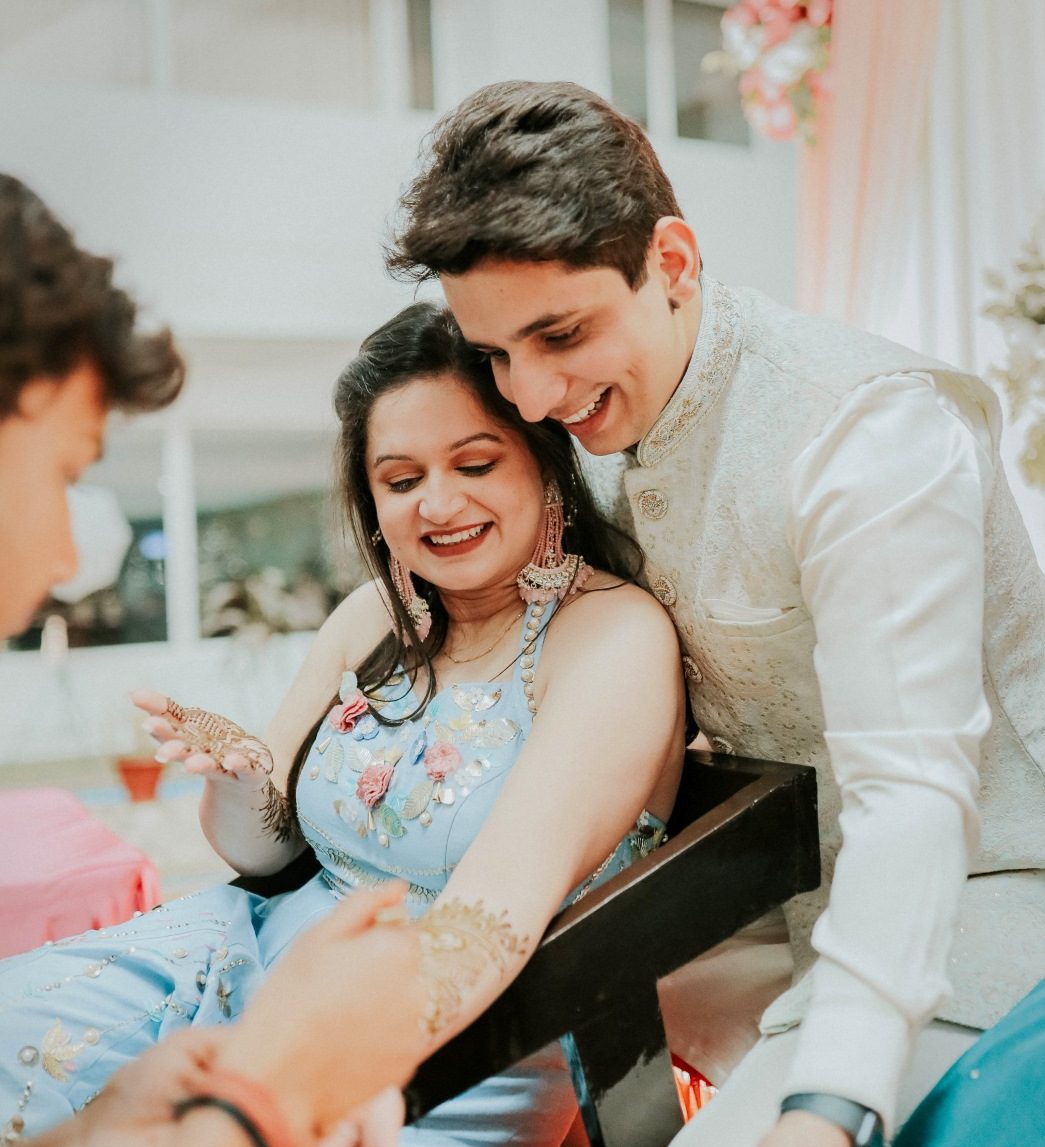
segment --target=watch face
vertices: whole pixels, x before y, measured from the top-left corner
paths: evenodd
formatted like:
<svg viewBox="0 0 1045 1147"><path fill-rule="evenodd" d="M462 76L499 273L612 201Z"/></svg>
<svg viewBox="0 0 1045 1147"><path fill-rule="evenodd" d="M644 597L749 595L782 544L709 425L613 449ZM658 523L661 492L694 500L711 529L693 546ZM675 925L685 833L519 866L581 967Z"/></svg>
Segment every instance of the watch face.
<svg viewBox="0 0 1045 1147"><path fill-rule="evenodd" d="M854 1137L855 1147L874 1147L882 1141L879 1135L879 1119L875 1111L867 1110Z"/></svg>

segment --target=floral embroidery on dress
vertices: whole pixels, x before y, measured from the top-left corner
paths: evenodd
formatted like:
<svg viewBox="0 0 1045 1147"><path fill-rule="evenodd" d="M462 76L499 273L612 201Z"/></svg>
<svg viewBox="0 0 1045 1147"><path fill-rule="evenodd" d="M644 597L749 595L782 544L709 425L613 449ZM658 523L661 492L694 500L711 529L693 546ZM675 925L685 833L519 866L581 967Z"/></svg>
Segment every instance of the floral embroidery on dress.
<svg viewBox="0 0 1045 1147"><path fill-rule="evenodd" d="M41 1042L43 1069L58 1082L67 1082L69 1078L67 1073L76 1071L76 1065L72 1059L88 1045L84 1043L72 1043L69 1035L64 1029L60 1019L56 1019Z"/></svg>
<svg viewBox="0 0 1045 1147"><path fill-rule="evenodd" d="M414 725L405 725L392 742L372 750L368 743L378 736L383 726L370 712L357 714L355 675L344 674L342 694L348 699L332 710L327 721L337 732L350 734L350 738L324 738L315 749L324 758L323 773L330 782L338 784L342 766L360 774L353 791L366 817L353 814L342 797L334 800L334 812L340 820L353 824L361 839L376 831L379 844L387 848L392 840L406 835L408 821L417 821L423 829L431 825L434 807L455 805L458 795L466 796L490 767L490 761L475 759L467 766L460 745L491 748L506 745L519 735L522 726L508 718L476 718L473 714L486 712L498 704L505 692L502 687L453 684L435 696L418 734ZM378 695L369 702L380 709L386 722L408 713L413 702L412 692L390 699ZM404 769L423 765L425 776L406 791L394 791L396 768L405 757ZM435 715L445 708L447 694L461 713L439 719ZM309 772L310 779L317 776L315 765Z"/></svg>

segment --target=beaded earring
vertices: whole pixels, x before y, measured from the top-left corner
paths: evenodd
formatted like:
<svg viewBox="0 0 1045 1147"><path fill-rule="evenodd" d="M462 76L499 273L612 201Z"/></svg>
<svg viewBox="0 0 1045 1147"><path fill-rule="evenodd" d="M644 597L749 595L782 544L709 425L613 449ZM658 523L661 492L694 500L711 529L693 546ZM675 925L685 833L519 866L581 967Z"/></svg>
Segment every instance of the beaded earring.
<svg viewBox="0 0 1045 1147"><path fill-rule="evenodd" d="M420 640L424 641L431 629L432 619L428 603L416 592L410 572L390 553L389 562L391 577L397 593Z"/></svg>
<svg viewBox="0 0 1045 1147"><path fill-rule="evenodd" d="M561 600L569 593L576 593L594 572L580 555L563 553L562 541L565 524L562 494L557 483L551 479L544 488L544 506L542 524L531 560L519 573L516 579L522 601L529 603L546 603L556 599Z"/></svg>

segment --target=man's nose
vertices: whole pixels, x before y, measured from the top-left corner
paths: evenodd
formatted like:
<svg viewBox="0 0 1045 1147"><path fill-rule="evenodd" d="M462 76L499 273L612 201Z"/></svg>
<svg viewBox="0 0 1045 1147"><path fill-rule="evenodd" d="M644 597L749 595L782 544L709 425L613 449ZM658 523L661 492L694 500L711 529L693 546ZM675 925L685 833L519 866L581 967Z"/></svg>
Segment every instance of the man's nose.
<svg viewBox="0 0 1045 1147"><path fill-rule="evenodd" d="M532 360L516 361L510 365L509 398L517 407L522 417L529 422L538 422L560 407L567 393L568 385L566 378L559 372Z"/></svg>

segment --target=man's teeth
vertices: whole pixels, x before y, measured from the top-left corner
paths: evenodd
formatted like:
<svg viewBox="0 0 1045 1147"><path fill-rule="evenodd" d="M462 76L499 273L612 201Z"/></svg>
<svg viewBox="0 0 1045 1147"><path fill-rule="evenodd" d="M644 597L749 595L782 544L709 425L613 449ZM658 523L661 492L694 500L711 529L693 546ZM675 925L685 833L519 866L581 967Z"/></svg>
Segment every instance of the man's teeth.
<svg viewBox="0 0 1045 1147"><path fill-rule="evenodd" d="M482 532L485 527L480 525L469 529L450 534L438 535L428 535L427 540L433 544L438 545L450 545L457 544L478 536Z"/></svg>
<svg viewBox="0 0 1045 1147"><path fill-rule="evenodd" d="M565 425L569 425L576 424L585 420L591 416L599 406L606 393L604 390L588 405L569 416L561 419L561 422Z"/></svg>

